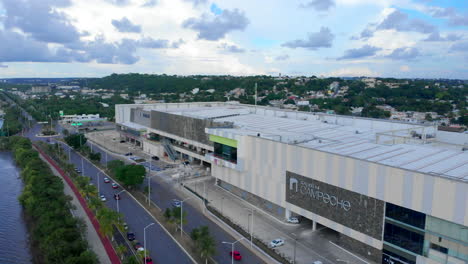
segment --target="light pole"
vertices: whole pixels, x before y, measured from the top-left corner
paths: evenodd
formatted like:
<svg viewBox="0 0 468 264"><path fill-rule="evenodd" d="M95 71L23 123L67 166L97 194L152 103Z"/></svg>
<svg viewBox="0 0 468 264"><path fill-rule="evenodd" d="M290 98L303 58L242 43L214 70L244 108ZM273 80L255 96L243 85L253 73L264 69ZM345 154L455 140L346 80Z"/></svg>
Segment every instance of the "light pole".
<svg viewBox="0 0 468 264"><path fill-rule="evenodd" d="M251 212L248 215L248 229L250 233L250 239L251 249L253 246L253 232L254 214L254 209L252 208L245 208L245 209ZM250 217L251 215L251 219Z"/></svg>
<svg viewBox="0 0 468 264"><path fill-rule="evenodd" d="M120 213L119 208L119 199L116 199L117 203L117 212ZM119 193L115 194L116 196L123 192L127 191L125 190L121 190Z"/></svg>
<svg viewBox="0 0 468 264"><path fill-rule="evenodd" d="M294 236L294 250L293 259L293 263L296 264L296 249L297 239L297 235L294 233L292 233L290 234Z"/></svg>
<svg viewBox="0 0 468 264"><path fill-rule="evenodd" d="M223 244L231 244L231 263L233 264L234 262L234 245L238 242L244 239L245 239L247 238L243 237L239 239L234 242L228 242L222 241Z"/></svg>
<svg viewBox="0 0 468 264"><path fill-rule="evenodd" d="M144 230L144 247L143 245L144 249L144 260L146 264L146 250L147 252L146 243L146 229L151 226L155 224L153 223L151 223L145 227Z"/></svg>
<svg viewBox="0 0 468 264"><path fill-rule="evenodd" d="M189 197L181 201L181 222L180 220L181 224L181 236L182 238L183 230L183 203L187 200L192 199L192 197Z"/></svg>
<svg viewBox="0 0 468 264"><path fill-rule="evenodd" d="M97 172L98 184L98 192L100 195L100 171Z"/></svg>
<svg viewBox="0 0 468 264"><path fill-rule="evenodd" d="M150 193L151 189L150 191L151 187L150 180L152 177L158 176L156 175L152 175L154 176L149 176L147 177L148 179L148 205L150 205L150 200L151 202L150 197Z"/></svg>
<svg viewBox="0 0 468 264"><path fill-rule="evenodd" d="M84 176L84 160L82 156L81 159L81 163L82 167L81 165L82 169L82 176Z"/></svg>

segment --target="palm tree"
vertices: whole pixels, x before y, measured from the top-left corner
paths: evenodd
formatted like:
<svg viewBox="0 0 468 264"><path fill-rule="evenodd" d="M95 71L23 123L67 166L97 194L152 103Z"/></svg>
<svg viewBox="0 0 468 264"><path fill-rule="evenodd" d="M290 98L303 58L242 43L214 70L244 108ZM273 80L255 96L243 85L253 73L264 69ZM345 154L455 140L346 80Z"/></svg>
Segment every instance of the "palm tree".
<svg viewBox="0 0 468 264"><path fill-rule="evenodd" d="M122 244L120 246L119 244L116 248L117 254L120 255L121 260L123 260L124 257L126 252L127 252L128 249L127 246L126 246Z"/></svg>
<svg viewBox="0 0 468 264"><path fill-rule="evenodd" d="M96 197L91 197L91 199L90 199L88 204L91 209L96 213L100 208L102 208L103 205L100 199Z"/></svg>
<svg viewBox="0 0 468 264"><path fill-rule="evenodd" d="M97 218L100 224L101 228L101 232L106 236L111 236L112 242L114 238L113 235L113 225L119 221L120 216L121 215L116 212L106 207L102 207L97 213Z"/></svg>
<svg viewBox="0 0 468 264"><path fill-rule="evenodd" d="M214 238L208 235L203 237L201 242L200 245L200 249L199 251L202 258L205 258L205 263L208 263L208 258L212 256L216 253L215 243Z"/></svg>

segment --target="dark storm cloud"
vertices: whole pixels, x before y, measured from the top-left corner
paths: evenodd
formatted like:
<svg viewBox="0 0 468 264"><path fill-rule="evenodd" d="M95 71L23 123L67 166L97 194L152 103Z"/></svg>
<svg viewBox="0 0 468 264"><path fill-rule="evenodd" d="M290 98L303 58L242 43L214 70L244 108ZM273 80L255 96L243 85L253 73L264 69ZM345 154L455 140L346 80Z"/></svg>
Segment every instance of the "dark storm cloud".
<svg viewBox="0 0 468 264"><path fill-rule="evenodd" d="M112 20L112 24L119 32L134 33L140 33L141 31L141 26L139 25L134 24L126 17L121 18L123 19L117 20Z"/></svg>
<svg viewBox="0 0 468 264"><path fill-rule="evenodd" d="M381 50L381 48L376 47L368 45L365 45L360 48L346 50L343 56L339 58L338 59L338 60L355 59L363 58L373 56L377 53L376 52Z"/></svg>
<svg viewBox="0 0 468 264"><path fill-rule="evenodd" d="M250 22L243 12L237 9L231 10L225 10L219 15L214 16L207 14L202 15L202 17L198 18L190 18L184 21L182 25L184 28L188 28L194 30L198 32L198 38L213 41L218 40L225 37L224 36L228 33L232 31L239 30L244 30Z"/></svg>
<svg viewBox="0 0 468 264"><path fill-rule="evenodd" d="M316 10L317 11L327 11L334 6L335 6L335 2L332 0L314 0L300 5L301 8L312 8Z"/></svg>
<svg viewBox="0 0 468 264"><path fill-rule="evenodd" d="M312 50L315 50L319 48L328 48L332 46L332 43L335 36L333 35L328 27L322 27L319 32L313 33L309 33L308 36L305 40L299 39L287 42L281 45L284 47L293 48L304 48Z"/></svg>
<svg viewBox="0 0 468 264"><path fill-rule="evenodd" d="M401 48L397 48L389 55L385 57L395 60L410 60L414 59L420 55L420 54L417 48L411 47L406 47Z"/></svg>
<svg viewBox="0 0 468 264"><path fill-rule="evenodd" d="M68 18L65 14L54 9L53 7L66 7L70 5L70 1L66 0L46 0L42 1L30 0L1 0L6 11L6 17L4 20L4 27L9 30L18 29L30 35L35 39L39 41L58 43L69 43L79 41L80 35L79 31L69 22Z"/></svg>

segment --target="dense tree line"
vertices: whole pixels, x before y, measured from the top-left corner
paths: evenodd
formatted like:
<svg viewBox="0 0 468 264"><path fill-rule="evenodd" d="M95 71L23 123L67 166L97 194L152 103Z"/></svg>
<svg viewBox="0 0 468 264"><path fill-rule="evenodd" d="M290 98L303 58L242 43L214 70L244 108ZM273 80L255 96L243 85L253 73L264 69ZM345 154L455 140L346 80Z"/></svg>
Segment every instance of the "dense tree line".
<svg viewBox="0 0 468 264"><path fill-rule="evenodd" d="M70 197L64 194L63 190L64 186L59 177L54 176L45 162L40 159L38 153L32 148L31 143L28 139L16 136L9 138L8 142L9 148L13 151L14 157L18 165L22 170L21 176L24 182L24 189L19 200L24 209L27 220L31 240L36 263L58 263L89 264L98 263L96 255L89 249L87 243L82 236L85 227L82 223L71 215L70 211L72 207L70 203Z"/></svg>
<svg viewBox="0 0 468 264"><path fill-rule="evenodd" d="M23 127L21 121L22 117L21 112L19 108L14 106L11 106L4 109L4 114L5 112L3 119L4 119L4 123L2 128L2 132L1 134L8 136L14 135L18 133L22 130Z"/></svg>

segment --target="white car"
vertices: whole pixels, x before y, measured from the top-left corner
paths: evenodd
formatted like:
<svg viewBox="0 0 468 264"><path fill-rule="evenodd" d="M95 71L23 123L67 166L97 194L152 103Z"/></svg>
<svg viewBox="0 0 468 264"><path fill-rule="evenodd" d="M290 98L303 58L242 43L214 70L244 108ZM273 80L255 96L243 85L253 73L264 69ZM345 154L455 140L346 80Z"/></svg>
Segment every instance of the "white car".
<svg viewBox="0 0 468 264"><path fill-rule="evenodd" d="M273 248L278 247L284 245L284 240L280 238L278 238L273 240L272 240L269 245L270 248Z"/></svg>
<svg viewBox="0 0 468 264"><path fill-rule="evenodd" d="M299 224L299 219L296 217L291 217L287 219L287 221L288 223Z"/></svg>
<svg viewBox="0 0 468 264"><path fill-rule="evenodd" d="M324 264L320 261L315 261L311 264Z"/></svg>
<svg viewBox="0 0 468 264"><path fill-rule="evenodd" d="M102 200L103 202L107 200L105 196L104 195L100 195L101 202Z"/></svg>

